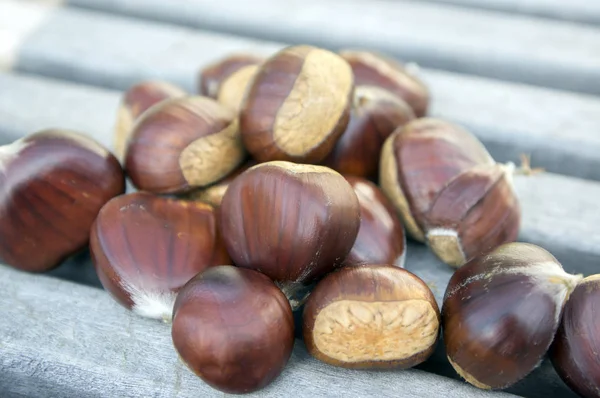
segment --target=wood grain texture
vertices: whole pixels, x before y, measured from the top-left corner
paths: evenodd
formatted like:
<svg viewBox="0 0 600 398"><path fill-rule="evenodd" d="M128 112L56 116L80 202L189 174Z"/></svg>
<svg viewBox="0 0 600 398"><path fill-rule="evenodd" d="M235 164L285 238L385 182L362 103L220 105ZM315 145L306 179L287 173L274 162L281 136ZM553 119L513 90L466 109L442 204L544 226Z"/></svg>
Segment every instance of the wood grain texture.
<svg viewBox="0 0 600 398"><path fill-rule="evenodd" d="M281 48L283 44L186 29L72 9L59 9L21 45L16 70L83 83L125 90L142 79L165 79L190 91L195 91L198 69L233 52L249 51L264 55L270 54ZM600 123L600 98L438 71L422 68L418 73L432 90L431 116L447 118L466 126L485 142L493 156L501 161L517 161L521 153L531 153L534 164L550 171L587 178L600 179L600 137L597 133L597 127ZM33 18L35 9L43 6L33 3L26 7L21 2L8 9L5 2L0 2L0 16L8 18L17 16L17 11ZM11 108L11 112L24 111L17 108L8 97L0 97L0 104ZM48 103L49 109L39 110L39 119L54 109L53 103ZM48 99L32 96L28 101L33 105ZM73 92L68 90L54 101L67 100ZM73 112L64 118L77 120L77 113ZM8 56L0 50L0 61ZM174 7L168 12L176 12L178 8ZM15 88L12 95L19 95ZM15 118L9 113L4 117ZM135 57L130 55L135 48ZM98 120L103 125L107 120Z"/></svg>
<svg viewBox="0 0 600 398"><path fill-rule="evenodd" d="M216 4L211 0L175 0L167 4L160 0L67 0L67 3L115 13L265 39L286 41L294 43L307 42L329 47L371 47L426 66L472 74L596 94L600 93L600 30L568 23L475 10L466 10L451 6L407 1L370 1L358 0L346 1L336 16L332 15L331 2L318 0L294 0L283 2L275 0L255 0L249 9L243 0L220 1Z"/></svg>
<svg viewBox="0 0 600 398"><path fill-rule="evenodd" d="M588 0L571 0L567 2L560 0L425 0L432 3L448 4L479 9L491 10L513 14L521 14L539 17L596 25L600 25L600 3Z"/></svg>
<svg viewBox="0 0 600 398"><path fill-rule="evenodd" d="M191 373L178 358L172 343L169 328L165 324L133 316L114 302L103 291L43 276L31 276L0 265L0 350L0 390L5 398L29 396L53 398L140 397L223 397L224 395L212 389ZM297 341L290 361L280 377L264 390L246 396L263 398L288 396L291 391L295 397L333 397L342 392L351 396L370 396L375 385L378 389L378 396L407 398L441 396L453 398L513 397L505 393L490 393L478 390L464 383L417 370L390 371L386 372L352 371L324 365L308 356L302 343Z"/></svg>

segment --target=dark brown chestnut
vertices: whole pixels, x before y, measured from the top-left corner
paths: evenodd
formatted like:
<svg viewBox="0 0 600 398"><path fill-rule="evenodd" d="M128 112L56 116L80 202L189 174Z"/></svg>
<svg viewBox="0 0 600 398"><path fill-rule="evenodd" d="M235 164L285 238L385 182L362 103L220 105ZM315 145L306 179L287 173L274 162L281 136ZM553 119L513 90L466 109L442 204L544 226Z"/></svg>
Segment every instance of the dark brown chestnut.
<svg viewBox="0 0 600 398"><path fill-rule="evenodd" d="M127 141L135 123L140 115L152 106L164 100L186 96L188 94L181 88L169 82L154 80L140 82L132 86L123 94L117 115L117 120L114 135L114 155L122 162L124 158Z"/></svg>
<svg viewBox="0 0 600 398"><path fill-rule="evenodd" d="M172 330L173 343L181 358L192 371L212 387L226 393L247 393L259 390L273 381L282 371L290 358L294 342L294 322L291 308L284 295L268 277L256 271L230 266L217 266L202 272L186 284L180 292L175 303Z"/></svg>
<svg viewBox="0 0 600 398"><path fill-rule="evenodd" d="M353 247L344 261L343 266L354 266L364 264L392 264L403 268L406 255L406 239L403 226L392 205L375 184L363 178L351 176L344 176L355 191L360 205L361 219L359 231Z"/></svg>
<svg viewBox="0 0 600 398"><path fill-rule="evenodd" d="M292 298L297 288L309 284L341 264L354 244L360 226L360 209L357 197L349 183L338 172L323 166L300 164L283 161L273 161L259 164L245 171L231 182L223 198L220 208L220 225L228 251L235 264L240 267L255 269L262 272L277 282L291 300L294 308L299 304Z"/></svg>
<svg viewBox="0 0 600 398"><path fill-rule="evenodd" d="M234 73L245 66L252 65L256 65L262 62L263 58L255 54L245 53L234 53L220 59L213 63L206 66L201 69L198 75L198 93L203 96L217 99L222 83Z"/></svg>
<svg viewBox="0 0 600 398"><path fill-rule="evenodd" d="M598 308L600 308L600 275L591 275L580 281L571 294L564 308L560 325L549 352L549 356L554 367L561 378L571 389L581 396L587 398L600 398L600 323L598 319Z"/></svg>
<svg viewBox="0 0 600 398"><path fill-rule="evenodd" d="M353 104L348 125L345 131L336 144L333 150L325 160L323 164L336 170L345 175L355 175L376 180L379 169L379 161L381 149L386 139L399 127L407 123L415 118L413 111L402 99L379 87L378 86L356 86Z"/></svg>
<svg viewBox="0 0 600 398"><path fill-rule="evenodd" d="M567 274L559 262L545 249L531 244L514 242L502 245L487 255L479 256L455 271L445 292L442 309L443 333L447 356L457 373L471 384L483 389L503 389L511 386L522 379L538 366L545 355L556 333L565 301L582 276Z"/></svg>
<svg viewBox="0 0 600 398"><path fill-rule="evenodd" d="M81 133L64 130L42 130L4 146L0 146L0 258L4 263L26 271L42 272L58 266L65 258L85 248L89 239L90 228L102 206L109 200L125 191L125 177L118 160L105 148L97 142Z"/></svg>
<svg viewBox="0 0 600 398"><path fill-rule="evenodd" d="M404 65L388 56L371 51L355 50L346 49L338 53L351 65L355 78L355 85L373 85L381 87L388 90L401 98L409 104L412 108L417 117L423 117L427 114L431 95L425 83L413 73L410 72Z"/></svg>
<svg viewBox="0 0 600 398"><path fill-rule="evenodd" d="M186 283L197 274L211 266L227 264L231 262L219 233L215 211L210 205L162 197L143 192L121 195L112 199L101 209L91 230L90 249L92 258L101 283L117 302L141 316L170 321L177 292Z"/></svg>
<svg viewBox="0 0 600 398"><path fill-rule="evenodd" d="M214 184L207 187L195 190L185 195L186 199L207 203L215 207L219 207L223 197L230 183L239 175L257 163L251 159L240 167L223 179Z"/></svg>
<svg viewBox="0 0 600 398"><path fill-rule="evenodd" d="M352 70L346 61L336 54L326 50L306 45L288 47L278 52L263 62L247 90L240 112L240 127L244 145L258 162L277 160L293 161L299 163L319 163L327 156L346 128L348 122L354 87Z"/></svg>
<svg viewBox="0 0 600 398"><path fill-rule="evenodd" d="M419 241L425 241L440 259L451 266L458 267L474 257L490 251L501 244L517 240L521 217L520 206L512 184L513 164L497 164L478 139L460 126L441 120L421 117L398 129L386 141L381 152L380 175L380 186L397 210L410 236Z"/></svg>
<svg viewBox="0 0 600 398"><path fill-rule="evenodd" d="M303 314L303 337L309 353L316 358L329 364L349 368L409 368L423 362L433 353L440 334L440 313L432 292L420 278L406 270L391 265L365 265L357 267L347 267L328 275L318 283L306 302Z"/></svg>
<svg viewBox="0 0 600 398"><path fill-rule="evenodd" d="M155 193L180 193L215 183L233 171L244 161L246 154L240 137L236 113L210 98L197 96L174 99L161 102L144 113L137 122L129 139L125 163L125 169L132 182L138 189Z"/></svg>

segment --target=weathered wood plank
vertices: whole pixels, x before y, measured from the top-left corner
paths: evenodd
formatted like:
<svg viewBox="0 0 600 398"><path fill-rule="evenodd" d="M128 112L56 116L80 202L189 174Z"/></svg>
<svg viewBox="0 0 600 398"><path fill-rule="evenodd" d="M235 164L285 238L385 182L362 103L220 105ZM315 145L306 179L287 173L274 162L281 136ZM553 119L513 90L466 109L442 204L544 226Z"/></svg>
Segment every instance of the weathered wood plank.
<svg viewBox="0 0 600 398"><path fill-rule="evenodd" d="M188 370L178 358L172 344L168 325L135 317L120 307L103 291L48 277L27 275L0 265L0 389L3 397L58 397L62 398L101 397L221 397L225 395L210 388ZM263 391L248 396L261 397L370 396L376 391L379 397L427 397L438 396L462 398L507 397L515 395L480 391L461 382L414 369L389 372L351 371L325 365L311 358L306 352L302 343L298 341L291 359L282 375Z"/></svg>
<svg viewBox="0 0 600 398"><path fill-rule="evenodd" d="M595 94L600 94L600 29L563 22L440 5L406 1L369 1L359 0L345 1L342 6L332 8L333 3L319 0L254 0L249 8L245 0L174 0L167 2L160 0L65 0L70 4L132 16L260 38L294 43L309 42L332 48L361 46L375 48L429 67Z"/></svg>
<svg viewBox="0 0 600 398"><path fill-rule="evenodd" d="M37 74L123 90L140 79L151 78L164 78L193 91L198 68L230 52L248 50L267 55L280 48L283 44L225 36L68 9L55 10L35 4L18 4L0 2L0 19L34 18L41 14L40 9L47 11L43 23L21 40L16 57L0 49L0 65L7 64L10 59L18 59L14 69ZM520 153L530 153L536 166L543 167L552 172L600 180L600 129L600 98L563 92L432 70L422 69L420 73L432 90L432 115L455 121L473 130L488 146L493 156L502 161L517 160ZM8 30L16 37L19 30L9 26Z"/></svg>
<svg viewBox="0 0 600 398"><path fill-rule="evenodd" d="M567 1L561 0L424 0L428 2L457 5L467 7L478 8L503 12L521 14L587 24L600 25L600 3L596 1L584 0L571 0Z"/></svg>

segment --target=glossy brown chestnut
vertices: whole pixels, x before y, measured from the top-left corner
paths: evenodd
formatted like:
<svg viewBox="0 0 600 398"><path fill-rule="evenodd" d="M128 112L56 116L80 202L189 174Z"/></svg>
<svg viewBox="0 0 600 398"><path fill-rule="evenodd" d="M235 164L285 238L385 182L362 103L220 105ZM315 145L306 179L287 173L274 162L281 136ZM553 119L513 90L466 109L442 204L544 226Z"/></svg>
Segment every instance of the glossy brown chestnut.
<svg viewBox="0 0 600 398"><path fill-rule="evenodd" d="M433 352L439 337L440 315L436 301L429 287L418 277L406 270L391 265L364 265L359 267L349 267L330 274L320 281L307 300L303 315L303 337L309 353L321 361L334 365L350 368L410 368L426 360Z"/></svg>
<svg viewBox="0 0 600 398"><path fill-rule="evenodd" d="M198 94L203 95L217 100L221 84L235 72L244 67L250 65L256 65L262 62L263 58L257 55L248 53L235 53L222 58L211 64L206 66L200 70L198 77Z"/></svg>
<svg viewBox="0 0 600 398"><path fill-rule="evenodd" d="M344 176L355 191L360 205L361 219L359 231L353 247L344 261L343 266L353 266L365 264L392 264L403 268L406 254L406 239L403 227L392 205L375 184L363 178L351 176Z"/></svg>
<svg viewBox="0 0 600 398"><path fill-rule="evenodd" d="M259 69L259 64L245 66L233 73L226 79L222 83L218 92L217 98L220 103L228 107L236 112L240 111L246 92L256 75Z"/></svg>
<svg viewBox="0 0 600 398"><path fill-rule="evenodd" d="M205 188L197 189L184 196L187 199L207 203L215 207L219 207L223 197L230 183L239 175L257 163L252 158L240 167L223 179L212 185Z"/></svg>
<svg viewBox="0 0 600 398"><path fill-rule="evenodd" d="M381 152L380 175L380 186L397 210L410 236L419 241L426 241L436 255L444 262L456 268L475 256L483 254L504 243L516 240L519 231L521 215L519 201L512 187L513 164L497 164L477 138L459 126L438 119L422 118L413 121L398 129L386 141Z"/></svg>
<svg viewBox="0 0 600 398"><path fill-rule="evenodd" d="M134 125L140 115L152 106L164 100L186 96L185 90L173 84L163 81L150 80L140 82L130 87L124 94L121 100L118 112L114 135L114 152L116 157L122 162L124 158L127 140L132 131Z"/></svg>
<svg viewBox="0 0 600 398"><path fill-rule="evenodd" d="M549 352L549 356L554 367L561 378L571 389L581 396L587 398L595 398L600 397L600 323L598 319L598 308L600 308L600 275L592 275L582 280L573 291L565 305L560 325Z"/></svg>
<svg viewBox="0 0 600 398"><path fill-rule="evenodd" d="M292 297L295 288L312 282L340 265L354 244L360 226L360 209L357 197L349 183L340 174L329 168L322 166L299 164L283 161L273 161L256 165L235 178L226 191L220 207L221 230L229 253L237 266L255 269L262 272L280 284L288 298Z"/></svg>
<svg viewBox="0 0 600 398"><path fill-rule="evenodd" d="M246 93L240 112L240 127L244 145L257 161L285 160L300 163L319 163L327 156L347 126L354 88L352 71L347 62L337 55L327 50L305 45L286 47L263 62Z"/></svg>
<svg viewBox="0 0 600 398"><path fill-rule="evenodd" d="M137 122L130 137L126 153L125 168L132 182L138 189L155 193L175 193L186 192L194 188L211 185L230 174L244 161L246 154L240 137L236 113L210 98L197 96L174 99L161 102L144 113Z"/></svg>
<svg viewBox="0 0 600 398"><path fill-rule="evenodd" d="M172 341L181 358L193 372L212 387L227 393L247 393L259 390L273 381L282 371L290 358L294 342L294 322L291 309L285 297L269 278L256 271L230 266L217 266L201 273L186 284L179 294L175 303L172 330Z"/></svg>
<svg viewBox="0 0 600 398"><path fill-rule="evenodd" d="M362 85L356 87L352 109L348 126L323 164L336 170L345 175L354 175L372 179L376 179L378 174L380 153L384 142L398 127L402 126L415 118L413 111L402 99L379 87Z"/></svg>
<svg viewBox="0 0 600 398"><path fill-rule="evenodd" d="M412 73L403 65L397 61L387 56L370 51L352 50L343 50L338 53L351 65L355 78L355 85L373 85L381 87L390 91L401 98L409 104L412 108L417 117L424 117L427 113L431 96L429 90L423 81L418 77Z"/></svg>
<svg viewBox="0 0 600 398"><path fill-rule="evenodd" d="M99 278L103 286L117 302L141 316L170 321L177 291L195 275L211 266L227 264L231 262L219 233L215 211L210 205L162 197L143 192L121 195L112 199L101 209L91 230L90 251Z"/></svg>
<svg viewBox="0 0 600 398"><path fill-rule="evenodd" d="M582 276L567 274L559 262L547 251L535 245L524 243L508 243L496 248L491 254L476 257L453 274L445 293L442 309L444 340L449 361L460 376L473 385L483 389L502 389L511 386L526 376L539 364L549 348L558 327L564 303Z"/></svg>
<svg viewBox="0 0 600 398"><path fill-rule="evenodd" d="M90 228L102 206L110 199L125 191L125 178L118 160L104 147L92 139L80 133L63 130L43 130L4 146L0 146L0 258L4 263L23 270L34 272L42 272L58 266L65 258L85 248L89 238Z"/></svg>

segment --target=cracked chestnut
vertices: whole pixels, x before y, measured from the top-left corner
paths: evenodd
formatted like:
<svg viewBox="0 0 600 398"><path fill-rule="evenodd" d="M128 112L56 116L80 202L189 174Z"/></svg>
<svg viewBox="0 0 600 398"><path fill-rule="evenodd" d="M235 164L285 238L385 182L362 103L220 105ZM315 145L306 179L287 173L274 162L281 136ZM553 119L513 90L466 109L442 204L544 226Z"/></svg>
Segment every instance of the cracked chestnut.
<svg viewBox="0 0 600 398"><path fill-rule="evenodd" d="M506 243L487 255L479 256L455 271L447 287L442 306L443 337L448 358L457 373L469 383L483 389L502 389L510 387L525 377L540 364L552 342L559 324L564 304L582 276L566 273L559 262L543 248L528 243Z"/></svg>
<svg viewBox="0 0 600 398"><path fill-rule="evenodd" d="M240 267L255 269L265 274L278 283L296 308L295 295L296 289L300 289L340 266L354 244L360 226L360 206L355 192L343 176L331 169L323 166L300 164L283 161L272 161L253 166L234 179L228 187L220 206L220 225L228 251L234 263Z"/></svg>
<svg viewBox="0 0 600 398"><path fill-rule="evenodd" d="M574 391L582 397L591 398L600 397L600 322L598 322L598 308L600 308L600 275L594 275L584 278L574 289L565 305L560 325L548 355L556 371L563 381Z"/></svg>
<svg viewBox="0 0 600 398"><path fill-rule="evenodd" d="M118 160L105 148L94 140L80 133L64 130L42 130L4 146L0 146L0 258L4 263L23 270L33 272L47 271L57 266L66 258L85 248L90 237L90 228L102 206L112 198L125 191L125 177Z"/></svg>
<svg viewBox="0 0 600 398"><path fill-rule="evenodd" d="M460 126L441 120L429 118L421 118L410 122L397 130L387 139L382 149L380 167L380 187L393 204L402 219L408 233L414 239L428 244L436 255L444 262L454 267L459 267L475 256L483 254L504 243L515 241L518 236L521 218L520 205L512 183L514 165L496 163L478 139Z"/></svg>
<svg viewBox="0 0 600 398"><path fill-rule="evenodd" d="M201 69L198 75L198 93L203 96L217 99L222 84L233 74L245 66L260 64L264 59L258 55L247 53L234 53L220 59L213 63L206 66Z"/></svg>
<svg viewBox="0 0 600 398"><path fill-rule="evenodd" d="M172 330L173 343L182 360L195 374L212 387L226 393L247 393L260 390L279 376L290 358L294 343L294 321L291 308L286 298L268 277L256 271L232 266L217 266L209 269L199 274L186 284L180 292L175 303Z"/></svg>
<svg viewBox="0 0 600 398"><path fill-rule="evenodd" d="M137 122L129 139L125 162L125 169L132 182L138 189L155 193L184 193L196 188L210 185L220 180L236 169L245 160L246 154L240 137L236 113L210 98L197 96L169 100L161 102L144 113Z"/></svg>
<svg viewBox="0 0 600 398"><path fill-rule="evenodd" d="M121 161L123 161L128 139L132 131L134 125L140 115L152 106L167 99L182 97L188 95L183 89L173 84L163 81L150 80L140 82L130 87L123 95L118 111L113 143L115 156Z"/></svg>
<svg viewBox="0 0 600 398"><path fill-rule="evenodd" d="M91 230L90 251L98 276L103 286L117 302L141 316L170 322L177 291L198 273L212 266L231 263L219 233L216 213L209 204L167 198L143 192L137 192L113 198L101 209Z"/></svg>
<svg viewBox="0 0 600 398"><path fill-rule="evenodd" d="M380 153L384 142L398 127L407 123L415 118L413 111L403 100L388 91L375 86L363 86L356 87L348 126L323 164L334 169L344 175L354 175L371 179L376 179L378 174Z"/></svg>
<svg viewBox="0 0 600 398"><path fill-rule="evenodd" d="M363 178L352 176L344 176L353 188L359 201L361 215L360 228L354 244L350 252L344 260L343 266L354 266L364 264L392 264L403 268L406 252L406 239L403 226L390 202L375 184Z"/></svg>
<svg viewBox="0 0 600 398"><path fill-rule="evenodd" d="M440 315L436 301L429 287L417 276L404 269L389 265L364 265L357 267L347 267L328 275L319 282L307 300L303 314L303 337L309 353L316 358L328 364L349 368L409 368L425 361L433 352L439 337Z"/></svg>
<svg viewBox="0 0 600 398"><path fill-rule="evenodd" d="M431 95L428 88L422 80L401 63L385 55L370 51L352 50L349 49L338 52L351 66L355 77L355 85L375 85L390 91L408 103L414 111L417 117L423 117L427 114Z"/></svg>
<svg viewBox="0 0 600 398"><path fill-rule="evenodd" d="M319 163L331 152L336 142L345 130L348 123L354 88L352 70L346 61L336 54L326 50L306 45L288 47L278 52L263 62L247 90L240 112L240 128L244 144L252 156L259 162L275 160L293 161L299 163Z"/></svg>

